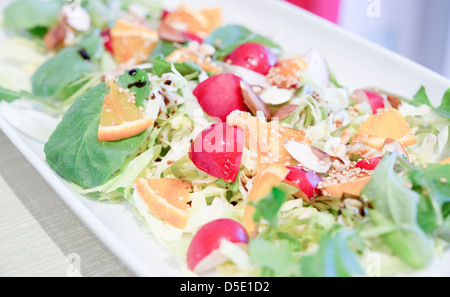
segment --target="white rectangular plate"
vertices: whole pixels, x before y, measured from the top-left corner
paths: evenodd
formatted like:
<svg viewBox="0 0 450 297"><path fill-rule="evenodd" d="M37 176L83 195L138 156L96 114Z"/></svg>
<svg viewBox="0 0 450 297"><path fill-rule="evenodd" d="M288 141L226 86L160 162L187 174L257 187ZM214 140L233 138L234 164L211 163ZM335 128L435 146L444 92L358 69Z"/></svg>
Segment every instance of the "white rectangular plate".
<svg viewBox="0 0 450 297"><path fill-rule="evenodd" d="M345 31L334 25L287 3L277 0L190 0L185 2L197 8L216 5L223 8L225 24L241 24L256 32L269 37L282 46L286 54L291 56L300 55L312 47L320 49L328 61L339 82L351 89L363 87L377 87L405 97L411 97L424 84L433 103L438 104L444 93L450 86L450 81L421 66ZM66 182L54 173L46 163L43 151L43 145L24 135L8 123L4 118L0 117L0 127L9 138L67 204L110 250L138 276L180 276L180 270L174 258L166 251L162 249L152 237L145 234L140 230L142 224L135 216L129 203L113 204L95 202L75 194ZM450 276L450 257L448 253L440 262L448 265L430 267L426 275L443 275ZM174 9L181 0L163 0L168 9Z"/></svg>

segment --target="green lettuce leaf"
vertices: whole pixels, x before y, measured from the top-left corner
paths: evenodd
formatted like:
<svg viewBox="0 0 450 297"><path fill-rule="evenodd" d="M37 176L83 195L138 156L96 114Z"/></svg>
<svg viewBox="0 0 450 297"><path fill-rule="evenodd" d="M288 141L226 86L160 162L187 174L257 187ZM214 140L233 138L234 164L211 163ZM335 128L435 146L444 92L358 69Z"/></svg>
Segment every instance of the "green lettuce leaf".
<svg viewBox="0 0 450 297"><path fill-rule="evenodd" d="M85 36L79 45L66 48L62 50L52 58L40 66L31 78L32 86L32 93L39 97L52 97L58 94L66 86L80 78L83 75L89 72L93 69L94 65L91 61L85 60L79 53L80 50L85 50L92 59L97 58L100 56L103 49L103 41L99 33L99 30L96 30Z"/></svg>
<svg viewBox="0 0 450 297"><path fill-rule="evenodd" d="M56 23L63 1L53 0L48 1L40 0L18 0L15 1L5 8L4 13L6 24L16 29L32 29L38 27L49 27Z"/></svg>
<svg viewBox="0 0 450 297"><path fill-rule="evenodd" d="M255 207L255 211L253 217L254 222L259 222L263 218L267 220L270 225L276 225L278 221L278 214L283 204L286 200L286 193L282 190L278 188L273 188L270 194L266 197L260 200L256 203L250 203Z"/></svg>
<svg viewBox="0 0 450 297"><path fill-rule="evenodd" d="M397 154L393 153L384 157L374 172L370 181L362 191L362 195L373 205L373 209L368 210L370 219L374 226L380 228L385 228L390 231L381 235L383 242L391 249L394 254L406 264L413 268L418 269L425 268L433 257L433 247L424 231L419 227L417 215L420 197L418 193L404 186L405 180L394 171L394 167L396 164Z"/></svg>
<svg viewBox="0 0 450 297"><path fill-rule="evenodd" d="M261 35L257 34L242 26L238 25L227 25L219 28L212 32L203 42L215 46L216 50L215 58L218 60L223 60L235 49L241 45L248 42L253 42L262 44L269 47L273 50L278 53L280 52L280 46L269 39Z"/></svg>
<svg viewBox="0 0 450 297"><path fill-rule="evenodd" d="M202 70L198 64L188 61L181 63L173 63L175 67L183 77L187 76L191 79L196 79L202 71ZM167 61L160 57L156 57L153 61L152 59L153 66L151 72L159 77L166 73L172 72L172 63Z"/></svg>
<svg viewBox="0 0 450 297"><path fill-rule="evenodd" d="M349 241L351 233L344 231L340 231L333 234L335 232L328 232L323 235L319 243L319 249L317 253L313 255L304 257L301 263L301 275L304 277L342 277L365 276L356 254L349 248Z"/></svg>
<svg viewBox="0 0 450 297"><path fill-rule="evenodd" d="M300 270L298 263L298 257L294 256L294 251L288 241L282 240L278 242L274 242L259 238L249 241L249 254L253 263L261 267L263 276L276 277L286 277L299 276Z"/></svg>
<svg viewBox="0 0 450 297"><path fill-rule="evenodd" d="M66 180L84 188L94 188L103 184L111 178L124 164L127 157L137 151L145 139L145 132L130 138L112 142L98 142L98 130L103 103L105 95L109 93L105 83L101 83L76 100L67 112L45 146L44 150L47 162L53 170ZM143 70L138 70L137 78L147 75ZM146 98L149 94L139 93L135 95ZM136 98L136 101L143 101L143 98ZM119 77L119 81L124 80ZM133 87L130 91L134 92Z"/></svg>

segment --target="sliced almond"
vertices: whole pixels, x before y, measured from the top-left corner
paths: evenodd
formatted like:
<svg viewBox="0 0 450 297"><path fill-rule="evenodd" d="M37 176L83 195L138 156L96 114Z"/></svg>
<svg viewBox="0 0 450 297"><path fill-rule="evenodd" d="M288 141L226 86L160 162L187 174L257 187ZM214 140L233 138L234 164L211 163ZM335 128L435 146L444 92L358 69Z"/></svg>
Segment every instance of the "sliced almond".
<svg viewBox="0 0 450 297"><path fill-rule="evenodd" d="M182 31L180 31L167 22L163 21L159 24L158 30L158 34L160 38L166 41L173 42L181 43L185 43L187 40L185 36Z"/></svg>
<svg viewBox="0 0 450 297"><path fill-rule="evenodd" d="M241 66L233 65L225 62L215 61L216 65L221 69L221 73L230 73L240 77L246 81L253 86L258 86L263 89L267 89L271 86L268 82L266 76Z"/></svg>
<svg viewBox="0 0 450 297"><path fill-rule="evenodd" d="M294 93L294 90L282 89L275 86L266 89L261 93L260 97L263 102L267 104L274 105L280 105L285 103L289 101L292 97Z"/></svg>
<svg viewBox="0 0 450 297"><path fill-rule="evenodd" d="M308 145L303 143L292 141L287 141L284 145L285 148L293 158L299 162L300 164L308 169L317 173L327 173L331 166L332 161L329 155L321 150L313 146Z"/></svg>
<svg viewBox="0 0 450 297"><path fill-rule="evenodd" d="M243 80L241 80L240 84L241 88L241 92L243 96L244 100L244 102L248 107L251 112L255 115L256 115L258 111L262 112L267 120L270 120L271 116L271 114L269 110L262 100L259 97L254 91L251 85L247 82Z"/></svg>
<svg viewBox="0 0 450 297"><path fill-rule="evenodd" d="M85 9L79 5L73 5L67 4L62 6L61 11L61 16L64 21L75 30L79 32L85 32L89 30L91 26L91 18L89 14L86 9Z"/></svg>
<svg viewBox="0 0 450 297"><path fill-rule="evenodd" d="M295 105L289 104L291 105L287 105L283 106L279 109L277 111L273 116L273 118L277 118L280 122L281 121L285 119L298 109L299 105Z"/></svg>
<svg viewBox="0 0 450 297"><path fill-rule="evenodd" d="M396 97L392 95L388 94L387 97L387 98L389 102L393 108L398 109L398 107L402 104L401 100Z"/></svg>
<svg viewBox="0 0 450 297"><path fill-rule="evenodd" d="M410 160L409 156L407 152L403 146L398 142L395 140L388 138L387 138L384 143L382 150L382 155L396 151L401 155L399 156L406 156L407 159Z"/></svg>

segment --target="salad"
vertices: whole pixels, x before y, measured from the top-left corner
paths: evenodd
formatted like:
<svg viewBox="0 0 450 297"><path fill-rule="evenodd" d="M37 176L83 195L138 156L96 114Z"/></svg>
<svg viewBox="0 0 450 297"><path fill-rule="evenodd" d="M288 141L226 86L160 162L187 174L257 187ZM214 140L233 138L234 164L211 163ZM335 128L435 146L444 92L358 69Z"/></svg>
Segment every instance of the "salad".
<svg viewBox="0 0 450 297"><path fill-rule="evenodd" d="M431 104L423 86L413 98L404 98L381 88L352 90L341 85L318 48L287 57L280 45L263 35L236 24L223 24L221 7L192 7L185 3L167 12L160 1L100 0L65 1L61 0L14 0L4 8L0 55L4 69L0 75L0 114L22 132L45 145L44 152L47 164L79 194L102 203L130 203L142 225L142 231L150 234L179 261L181 275L266 276L280 277L315 276L392 276L425 269L444 255L450 241L450 147L449 143L450 89L444 94L439 108Z"/></svg>

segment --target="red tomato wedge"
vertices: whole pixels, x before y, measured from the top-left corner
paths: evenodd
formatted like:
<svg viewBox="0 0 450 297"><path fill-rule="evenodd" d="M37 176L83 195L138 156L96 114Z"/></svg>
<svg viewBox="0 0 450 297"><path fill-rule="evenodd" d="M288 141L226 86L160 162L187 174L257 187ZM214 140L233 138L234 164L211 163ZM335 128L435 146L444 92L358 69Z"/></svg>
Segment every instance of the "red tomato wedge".
<svg viewBox="0 0 450 297"><path fill-rule="evenodd" d="M241 128L228 126L226 123L222 122L213 125L201 133L192 144L190 149L189 156L191 160L197 168L217 178L221 178L228 182L233 182L236 180L240 167L244 145L244 132Z"/></svg>
<svg viewBox="0 0 450 297"><path fill-rule="evenodd" d="M229 62L233 65L241 66L261 74L263 75L267 75L271 67L278 63L278 57L266 46L256 43L250 42L243 44L237 48L226 57L225 61Z"/></svg>
<svg viewBox="0 0 450 297"><path fill-rule="evenodd" d="M250 111L244 101L240 84L241 78L235 75L227 73L213 76L199 84L194 90L193 92L203 110L210 116L218 118L222 121L225 122L228 115L235 110L246 111Z"/></svg>
<svg viewBox="0 0 450 297"><path fill-rule="evenodd" d="M290 184L298 188L307 198L311 198L320 192L318 189L318 185L322 180L316 173L312 172L308 172L299 167L293 166L288 166L289 172L285 180Z"/></svg>

